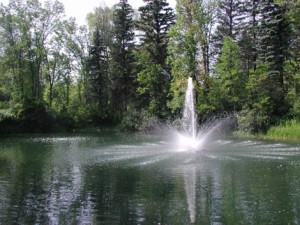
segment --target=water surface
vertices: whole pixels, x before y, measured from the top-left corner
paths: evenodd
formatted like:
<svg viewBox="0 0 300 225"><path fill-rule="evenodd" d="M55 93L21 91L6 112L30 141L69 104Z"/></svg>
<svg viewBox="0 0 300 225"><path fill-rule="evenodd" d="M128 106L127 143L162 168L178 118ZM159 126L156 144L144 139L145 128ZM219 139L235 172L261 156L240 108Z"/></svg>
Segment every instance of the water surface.
<svg viewBox="0 0 300 225"><path fill-rule="evenodd" d="M161 135L146 134L102 133L93 135L25 135L0 138L0 224L151 224L290 224L300 224L300 149L297 144L246 140L218 139L208 141L202 151L194 152L182 151L176 147L176 141Z"/></svg>

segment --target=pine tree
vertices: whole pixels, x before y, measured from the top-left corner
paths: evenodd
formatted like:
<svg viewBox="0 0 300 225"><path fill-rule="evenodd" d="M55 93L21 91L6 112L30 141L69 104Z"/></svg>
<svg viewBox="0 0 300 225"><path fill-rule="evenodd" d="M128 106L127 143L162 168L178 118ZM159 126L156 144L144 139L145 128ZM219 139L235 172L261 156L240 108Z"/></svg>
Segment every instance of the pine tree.
<svg viewBox="0 0 300 225"><path fill-rule="evenodd" d="M275 0L275 2L281 6L286 8L286 13L284 15L289 22L291 31L290 34L289 48L288 55L288 60L286 60L284 71L285 75L286 92L288 92L286 96L289 104L292 108L289 114L293 116L298 119L300 119L300 75L299 77L300 71L300 1L293 1Z"/></svg>
<svg viewBox="0 0 300 225"><path fill-rule="evenodd" d="M175 16L172 8L171 8L166 0L143 0L147 4L139 8L140 15L140 19L137 25L139 30L142 32L141 36L141 40L142 44L151 55L151 59L153 63L158 64L165 68L166 63L167 51L168 40L169 40L167 33L170 27L174 24Z"/></svg>
<svg viewBox="0 0 300 225"><path fill-rule="evenodd" d="M237 41L239 33L239 25L243 17L241 17L241 13L240 8L241 2L237 0L222 0L219 2L218 19L218 24L216 32L214 36L214 42L215 54L219 56L223 43L225 37L230 37L234 40Z"/></svg>
<svg viewBox="0 0 300 225"><path fill-rule="evenodd" d="M225 37L224 42L219 60L216 66L216 72L218 76L213 86L210 94L211 100L217 112L225 112L240 111L245 101L245 85L247 81L241 68L240 51L238 46L231 37Z"/></svg>
<svg viewBox="0 0 300 225"><path fill-rule="evenodd" d="M288 50L289 36L290 31L289 29L289 25L284 17L284 8L279 6L272 1L264 0L260 2L259 8L261 16L258 37L258 63L267 64L269 68L268 76L270 81L268 87L266 87L269 91L271 100L273 103L274 108L273 115L281 116L285 112L284 105L284 94L285 90L284 81L284 64L287 57Z"/></svg>
<svg viewBox="0 0 300 225"><path fill-rule="evenodd" d="M110 77L110 70L109 66L111 58L112 41L113 17L113 10L110 8L104 7L99 7L94 9L93 13L88 14L87 18L90 31L91 35L91 43L89 49L89 57L87 65L88 71L87 80L88 86L86 89L86 95L89 115L95 123L104 122L110 122L112 119L112 113L110 113L111 101L111 90L112 92Z"/></svg>
<svg viewBox="0 0 300 225"><path fill-rule="evenodd" d="M257 40L256 49L256 56L255 69L250 74L249 81L247 85L248 95L248 102L245 107L246 111L245 115L240 117L241 123L245 128L251 132L257 132L266 131L271 125L275 123L287 113L289 109L285 99L286 95L284 64L287 58L289 38L289 24L285 17L285 8L278 5L271 0L263 0L258 2L257 9L258 15L256 36Z"/></svg>
<svg viewBox="0 0 300 225"><path fill-rule="evenodd" d="M270 71L276 71L280 74L278 78L282 86L284 81L283 76L283 65L287 55L289 35L289 25L284 17L284 8L277 5L272 1L262 0L259 7L260 12L261 16L259 29L258 46L258 58L259 62L264 63L270 63Z"/></svg>
<svg viewBox="0 0 300 225"><path fill-rule="evenodd" d="M258 23L258 19L259 15L258 8L258 0L244 0L239 6L239 10L241 14L241 22L240 36L238 42L240 49L240 55L243 66L243 68L249 76L251 69L256 69L257 51L257 43Z"/></svg>
<svg viewBox="0 0 300 225"><path fill-rule="evenodd" d="M133 67L134 59L133 55L134 41L135 33L134 35L134 30L133 11L127 0L120 0L120 2L115 6L113 24L114 24L113 33L112 57L111 70L112 72L111 79L113 83L113 89L112 106L117 110L116 115L117 119L121 119L123 113L127 111L127 108L130 103L130 99L132 99L134 91L134 84Z"/></svg>
<svg viewBox="0 0 300 225"><path fill-rule="evenodd" d="M93 33L93 37L92 44L90 47L89 54L88 66L89 70L88 75L88 86L86 95L87 99L87 102L91 108L92 112L92 116L96 121L93 122L98 122L106 119L108 108L108 55L107 46L105 46L99 30L95 29Z"/></svg>
<svg viewBox="0 0 300 225"><path fill-rule="evenodd" d="M153 115L162 118L166 117L168 115L167 104L170 81L171 81L168 65L166 63L167 53L167 49L169 38L167 32L174 23L175 16L173 10L169 5L166 0L143 0L147 4L139 8L140 15L140 19L137 24L138 29L140 32L140 37L141 45L136 55L138 68L139 71L137 79L139 86L138 92L141 98L142 106ZM147 87L155 87L152 91ZM144 63L146 58L148 62Z"/></svg>

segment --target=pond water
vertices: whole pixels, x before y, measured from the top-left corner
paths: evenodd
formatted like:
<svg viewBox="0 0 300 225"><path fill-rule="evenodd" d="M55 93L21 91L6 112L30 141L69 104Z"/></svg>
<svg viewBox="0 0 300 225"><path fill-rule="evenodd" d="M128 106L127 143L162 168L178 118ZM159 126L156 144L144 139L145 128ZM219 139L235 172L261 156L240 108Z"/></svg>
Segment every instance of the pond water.
<svg viewBox="0 0 300 225"><path fill-rule="evenodd" d="M92 135L43 135L4 137L0 138L0 224L140 224L281 224L300 224L300 148L298 144L244 140L238 140L221 138L209 141L203 150L195 152L182 151L176 147L174 139L160 135L137 133L132 134L116 133L100 133Z"/></svg>

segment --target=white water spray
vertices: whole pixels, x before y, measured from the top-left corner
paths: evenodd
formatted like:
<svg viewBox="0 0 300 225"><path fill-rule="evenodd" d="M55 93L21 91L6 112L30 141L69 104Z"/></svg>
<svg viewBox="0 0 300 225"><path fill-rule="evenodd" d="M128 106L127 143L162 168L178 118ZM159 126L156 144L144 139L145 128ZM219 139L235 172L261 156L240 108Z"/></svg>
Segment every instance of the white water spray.
<svg viewBox="0 0 300 225"><path fill-rule="evenodd" d="M195 106L194 89L193 81L191 77L188 78L188 83L185 98L184 109L182 121L183 125L183 128L185 132L188 136L192 137L193 140L196 140L197 130L197 118L195 110Z"/></svg>
<svg viewBox="0 0 300 225"><path fill-rule="evenodd" d="M202 142L202 140L198 138L197 129L198 131L197 118L195 107L194 86L193 81L191 77L188 78L188 79L186 92L185 97L184 107L182 121L182 130L179 135L179 146L184 148L180 150L194 150L199 149L200 145Z"/></svg>
<svg viewBox="0 0 300 225"><path fill-rule="evenodd" d="M181 130L176 132L178 140L178 147L179 147L178 151L195 151L204 150L203 146L209 137L221 128L225 124L229 122L231 117L225 117L221 119L213 118L212 120L204 122L199 128L197 121L198 121L196 112L195 101L193 80L190 76L187 81L187 86L185 95L185 99L182 119L181 120Z"/></svg>

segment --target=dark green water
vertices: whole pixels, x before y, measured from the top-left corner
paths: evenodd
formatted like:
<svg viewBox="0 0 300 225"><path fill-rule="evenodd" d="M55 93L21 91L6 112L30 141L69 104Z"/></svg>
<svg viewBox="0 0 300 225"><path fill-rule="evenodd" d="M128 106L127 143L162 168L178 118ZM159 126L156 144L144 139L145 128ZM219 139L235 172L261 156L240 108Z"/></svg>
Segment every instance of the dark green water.
<svg viewBox="0 0 300 225"><path fill-rule="evenodd" d="M107 134L59 136L24 136L0 138L0 224L86 224L191 224L250 224L300 224L300 148L297 144L224 139L211 141L205 146L205 150L197 152L179 152L173 141L160 135L132 134Z"/></svg>

